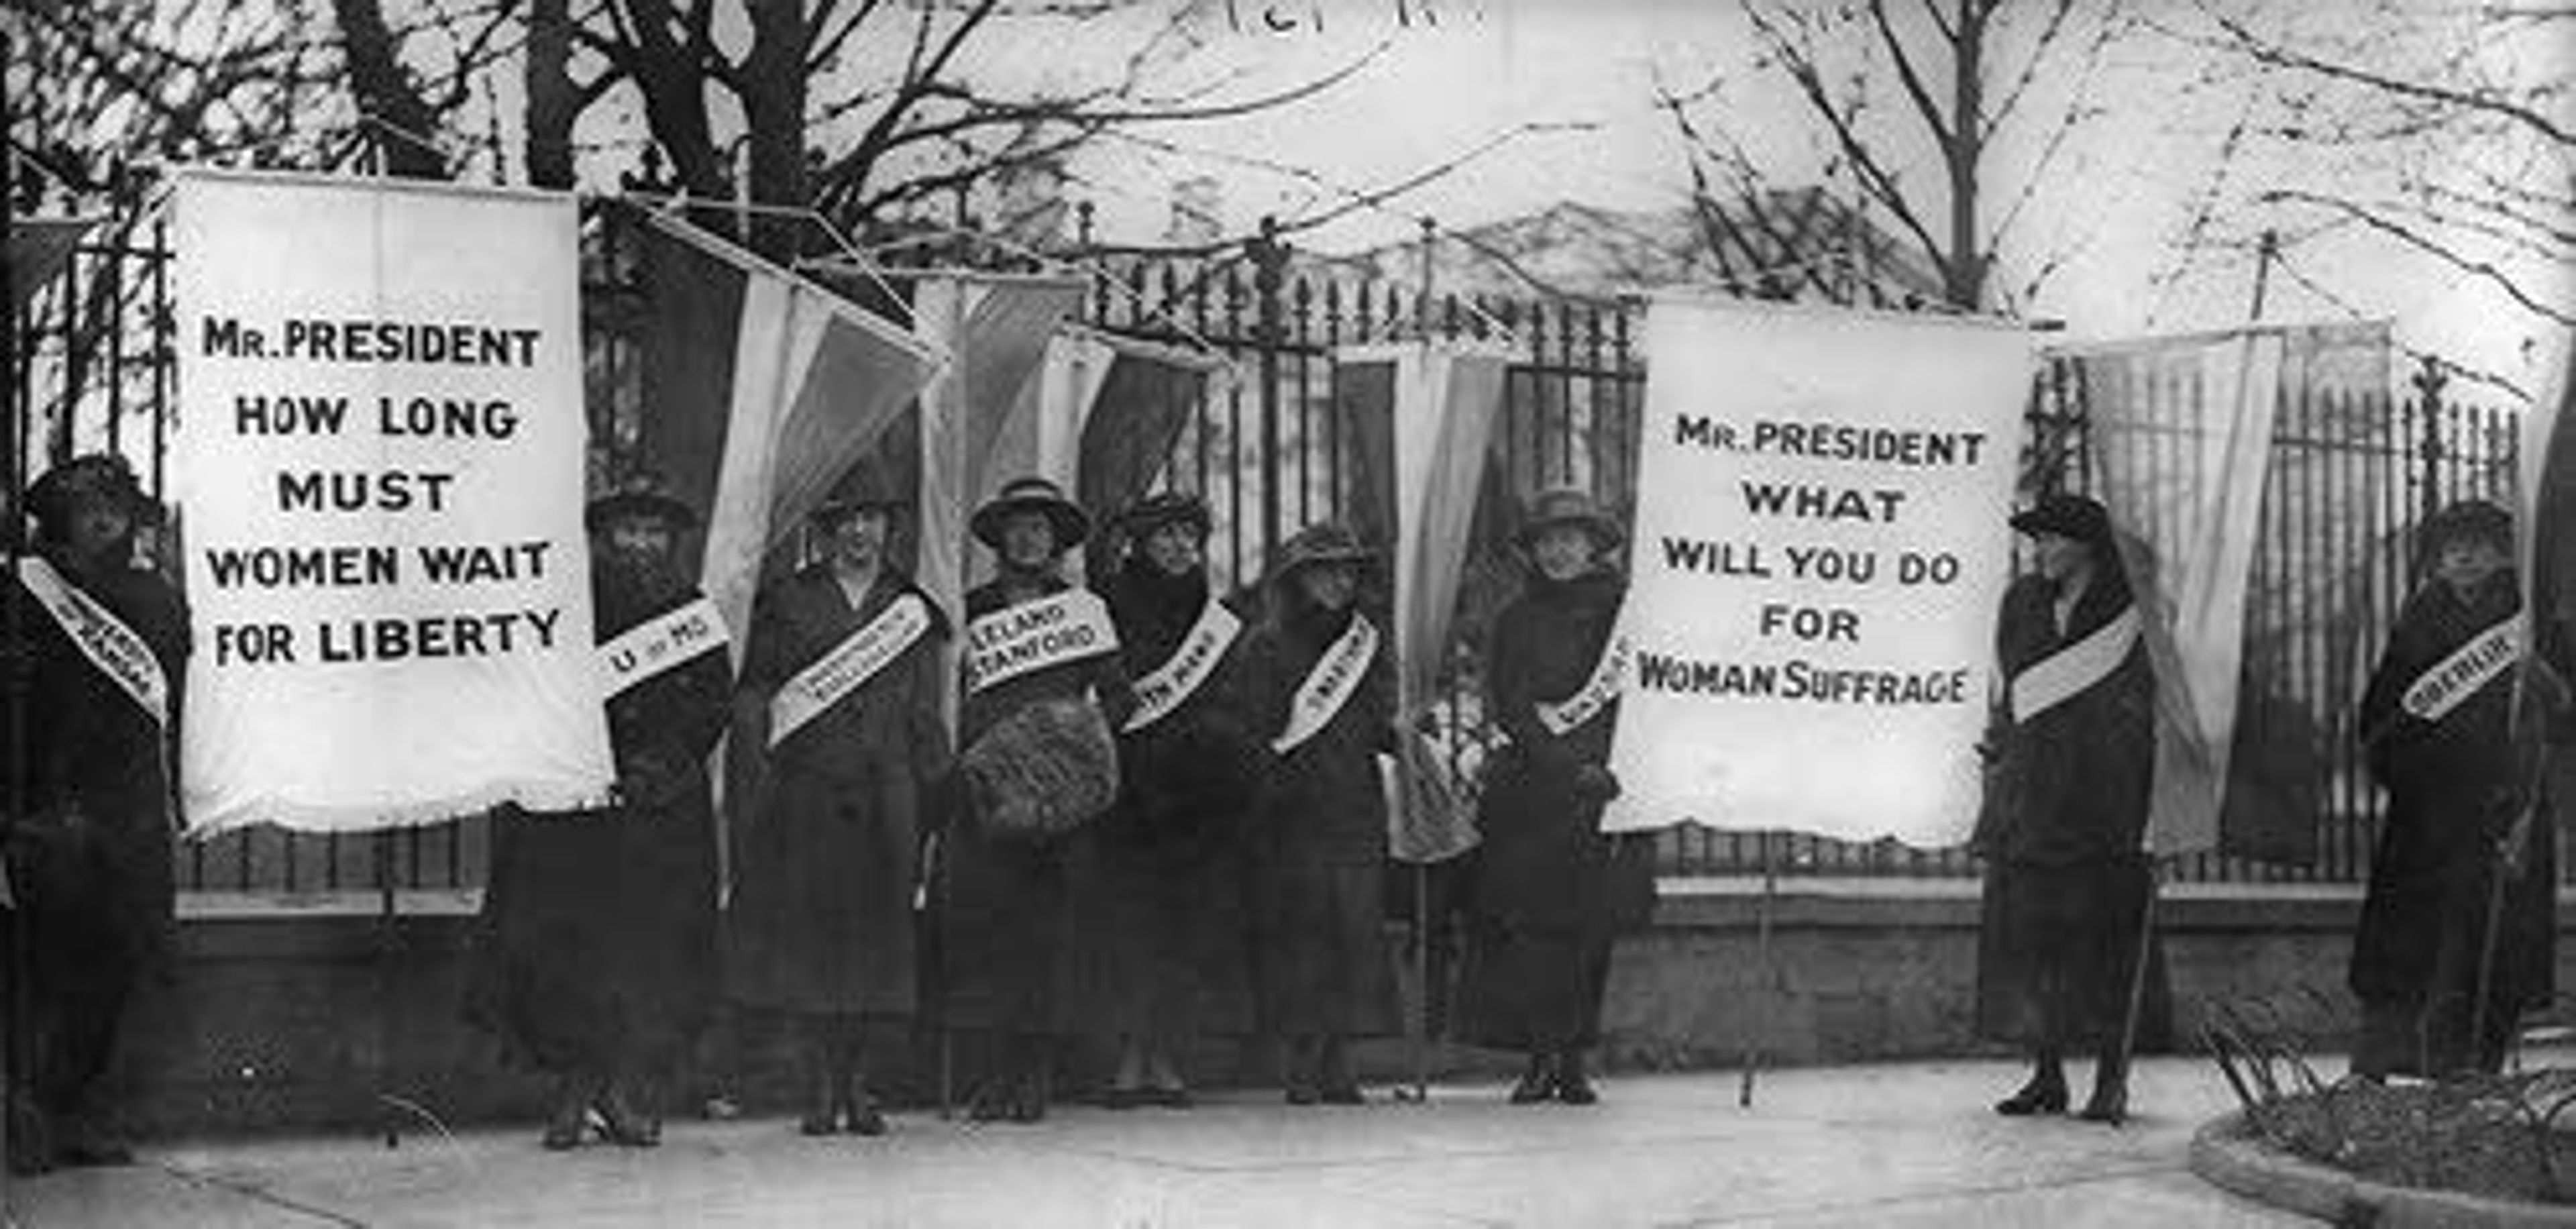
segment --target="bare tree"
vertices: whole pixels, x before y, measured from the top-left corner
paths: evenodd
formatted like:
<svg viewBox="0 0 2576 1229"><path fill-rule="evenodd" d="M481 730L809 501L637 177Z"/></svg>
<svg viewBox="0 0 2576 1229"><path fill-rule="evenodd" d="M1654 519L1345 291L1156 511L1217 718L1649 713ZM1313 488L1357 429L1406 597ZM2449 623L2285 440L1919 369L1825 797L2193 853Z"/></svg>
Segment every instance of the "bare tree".
<svg viewBox="0 0 2576 1229"><path fill-rule="evenodd" d="M2036 292L2065 254L2041 257L2014 288L1999 294L1994 285L2000 255L2083 123L2101 110L2088 94L2106 50L2132 27L2119 0L1930 0L1899 6L1887 0L1824 4L1785 0L1740 0L1760 50L1756 65L1786 82L1813 128L1826 175L1848 175L1856 193L1922 249L1939 272L1945 302L1968 311L1995 308ZM1722 80L1702 89L1661 91L1660 100L1687 144L1700 216L1722 238L1744 245L1747 226L1771 244L1794 237L1795 219L1773 217L1769 190L1783 179L1777 168L1759 165L1731 125L1731 99L1744 93Z"/></svg>
<svg viewBox="0 0 2576 1229"><path fill-rule="evenodd" d="M2295 243L2327 236L2359 236L2483 286L2514 308L2559 327L2576 327L2567 278L2569 254L2576 251L2576 125L2568 119L2576 4L2527 0L2517 3L2375 1L2321 12L2227 0L2202 0L2159 26L2163 34L2231 63L2251 102L2245 154L2284 169L2242 192L2250 228L2280 231ZM2219 229L2208 242L2250 246L2258 237Z"/></svg>

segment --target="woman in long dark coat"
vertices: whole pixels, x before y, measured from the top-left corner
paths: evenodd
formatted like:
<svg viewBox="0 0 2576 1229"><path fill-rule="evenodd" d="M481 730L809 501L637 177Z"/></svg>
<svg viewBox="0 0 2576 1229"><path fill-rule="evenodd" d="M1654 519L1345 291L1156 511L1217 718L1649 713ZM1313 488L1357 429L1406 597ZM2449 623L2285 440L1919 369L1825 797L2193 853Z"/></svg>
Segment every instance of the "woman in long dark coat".
<svg viewBox="0 0 2576 1229"><path fill-rule="evenodd" d="M1490 636L1485 672L1490 713L1511 739L1488 772L1482 796L1461 1013L1471 1043L1526 1053L1526 1070L1510 1096L1516 1105L1556 1100L1581 1106L1598 1100L1586 1072L1585 1051L1596 1043L1613 939L1612 838L1597 831L1602 807L1619 789L1606 766L1616 717L1616 670L1604 668L1625 584L1605 559L1620 539L1616 527L1579 489L1541 493L1518 539L1533 565L1527 591L1499 613Z"/></svg>
<svg viewBox="0 0 2576 1229"><path fill-rule="evenodd" d="M134 534L160 512L121 457L93 453L50 469L28 492L38 549L21 563L91 602L127 630L160 671L166 711L154 713L92 660L36 598L35 582L7 576L22 642L7 646L7 685L24 685L23 729L11 735L25 757L7 764L26 811L0 817L15 910L0 910L29 954L26 984L7 987L26 1002L26 1045L9 1059L32 1059L23 1072L8 1136L10 1171L30 1175L56 1167L130 1164L133 1154L99 1095L132 991L146 972L167 957L172 921L172 776L189 633L186 608L172 585L133 564Z"/></svg>
<svg viewBox="0 0 2576 1229"><path fill-rule="evenodd" d="M2027 1085L1995 1106L2006 1116L2064 1112L2069 1102L2062 1060L2073 1047L2090 1046L2099 1054L2093 1090L2081 1117L2116 1124L2126 1113L2124 1027L2151 872L2142 844L2154 773L2154 683L2106 512L2099 503L2078 496L2052 496L2013 518L2013 527L2034 536L2039 573L2014 581L2003 599L1996 648L2010 687L1988 742L1997 759L1975 843L1987 863L1979 957L1979 1027L1984 1034L2030 1047L2036 1068Z"/></svg>
<svg viewBox="0 0 2576 1229"><path fill-rule="evenodd" d="M2512 523L2495 505L2472 501L2448 507L2426 524L2419 538L2432 575L2410 598L2366 689L2359 716L2367 765L2389 794L2389 811L2373 855L2370 883L2350 964L2349 983L2363 1004L2363 1032L2352 1063L2356 1073L2373 1079L2395 1073L2441 1076L2464 1070L2498 1071L2522 1011L2549 1002L2554 964L2554 827L2546 806L2539 810L2504 885L2485 1002L2477 1003L2476 987L2503 844L2531 801L2528 748L2517 748L2511 726L2522 600L2510 559Z"/></svg>
<svg viewBox="0 0 2576 1229"><path fill-rule="evenodd" d="M978 1120L1039 1121L1049 1109L1054 1038L1066 1022L1060 984L1069 977L1064 938L1069 926L1066 835L1000 831L990 799L974 795L945 818L940 891L942 1025L971 1039L970 1066L978 1075L968 1114ZM1014 611L1076 590L1058 571L1066 554L1089 536L1088 518L1049 481L1026 477L1010 482L969 520L972 534L997 554L998 575L966 595L968 625L960 736L969 768L1000 759L982 742L1012 722L1006 741L1021 738L1030 709L1062 712L1068 703L1096 702L1113 729L1132 703L1107 615L1076 641L1020 640ZM1030 655L986 667L983 663L1014 641ZM1111 763L1083 766L1114 774L1114 751Z"/></svg>
<svg viewBox="0 0 2576 1229"><path fill-rule="evenodd" d="M1381 929L1382 880L1389 847L1379 756L1395 753L1392 644L1358 610L1359 566L1373 555L1348 528L1330 523L1308 527L1285 542L1270 581L1269 612L1246 649L1259 722L1279 760L1265 772L1248 842L1254 888L1254 955L1258 1008L1264 1031L1283 1040L1286 1096L1290 1104L1357 1104L1365 1100L1349 1064L1348 1044L1358 1038L1391 1033L1398 1027L1393 972ZM1357 670L1356 685L1329 685Z"/></svg>
<svg viewBox="0 0 2576 1229"><path fill-rule="evenodd" d="M704 1023L716 992L714 955L717 870L712 799L706 761L727 725L733 672L720 638L702 636L666 643L668 667L622 687L606 703L618 777L616 805L574 816L506 812L497 825L470 1014L497 1033L513 1054L556 1077L553 1108L542 1142L552 1150L581 1143L587 1115L596 1110L612 1143L643 1147L658 1141L657 1092ZM647 478L593 502L585 517L592 536L596 636L603 645L703 600L675 564L676 538L697 523L694 513Z"/></svg>
<svg viewBox="0 0 2576 1229"><path fill-rule="evenodd" d="M797 1040L806 1105L799 1127L805 1134L880 1134L887 1128L866 1087L865 1040L907 1022L917 1008L915 908L927 791L950 770L949 746L941 706L941 643L948 635L945 616L887 557L897 504L885 491L844 490L811 517L826 542L824 559L787 577L760 596L747 651L737 735L750 751L766 747L766 778L741 810L752 819L737 836L738 862L726 967L731 993L744 1007L787 1017ZM857 654L836 685L823 682L836 650Z"/></svg>
<svg viewBox="0 0 2576 1229"><path fill-rule="evenodd" d="M1074 1008L1081 1031L1114 1044L1118 1058L1103 1102L1115 1109L1146 1103L1178 1108L1190 1100L1182 1066L1203 1024L1202 1007L1239 1001L1245 962L1240 894L1243 824L1259 762L1241 666L1242 619L1211 591L1201 552L1210 527L1206 506L1194 497L1168 493L1146 499L1120 516L1117 527L1129 546L1117 569L1098 583L1117 629L1124 665L1143 703L1119 737L1119 803L1076 840L1073 865L1073 955L1078 977Z"/></svg>

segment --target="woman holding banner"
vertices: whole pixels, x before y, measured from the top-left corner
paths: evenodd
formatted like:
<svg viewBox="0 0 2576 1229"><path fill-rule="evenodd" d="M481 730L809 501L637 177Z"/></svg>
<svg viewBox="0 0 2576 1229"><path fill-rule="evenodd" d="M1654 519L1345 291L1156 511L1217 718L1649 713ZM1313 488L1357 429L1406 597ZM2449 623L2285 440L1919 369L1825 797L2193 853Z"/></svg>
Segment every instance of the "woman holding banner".
<svg viewBox="0 0 2576 1229"><path fill-rule="evenodd" d="M1531 567L1528 589L1496 616L1485 665L1490 713L1511 740L1493 763L1483 790L1461 1008L1467 1039L1479 1045L1522 1051L1528 1058L1511 1103L1593 1104L1598 1098L1586 1072L1585 1051L1596 1042L1616 920L1643 920L1637 902L1618 898L1636 877L1614 875L1613 840L1597 831L1602 808L1619 790L1607 766L1623 664L1613 633L1625 585L1608 560L1620 541L1618 528L1581 489L1560 489L1539 493L1516 540Z"/></svg>
<svg viewBox="0 0 2576 1229"><path fill-rule="evenodd" d="M2513 526L2508 512L2484 501L2464 501L2439 511L2418 532L2419 554L2430 577L2408 600L2364 694L2359 716L2367 766L2389 793L2389 812L2373 855L2371 877L2348 977L2363 1006L2363 1028L2352 1062L2354 1073L2374 1080L2395 1073L2438 1078L2466 1070L2498 1071L2522 1011L2550 1000L2554 959L2555 839L2545 798L2534 807L2528 745L2518 747L2513 722L2515 678L2528 639L2512 557ZM2564 711L2564 691L2550 672L2536 670L2532 712Z"/></svg>
<svg viewBox="0 0 2576 1229"><path fill-rule="evenodd" d="M750 774L735 813L751 819L736 836L737 870L726 970L732 996L748 1009L784 1017L795 1039L804 1094L802 1133L880 1135L887 1129L866 1085L866 1035L910 1019L918 997L914 909L926 792L950 770L938 649L949 628L939 609L887 557L899 502L859 470L810 515L825 557L772 585L757 602L737 706L737 754L766 770Z"/></svg>
<svg viewBox="0 0 2576 1229"><path fill-rule="evenodd" d="M38 1174L57 1166L130 1164L132 1149L111 1126L96 1093L111 1057L130 993L153 962L167 957L172 914L173 782L169 773L188 638L187 613L177 592L159 574L134 566L134 534L160 514L122 457L95 453L65 462L40 477L27 492L37 551L18 558L19 645L8 646L8 685L25 687L24 729L7 732L24 757L7 765L24 812L4 818L7 868L17 908L0 913L25 932L11 938L28 952L27 985L9 987L26 1002L22 1056L30 1059L8 1134L11 1172Z"/></svg>
<svg viewBox="0 0 2576 1229"><path fill-rule="evenodd" d="M612 1143L647 1147L659 1141L658 1093L708 1017L715 992L716 863L713 803L706 762L728 721L734 680L719 617L677 565L676 543L698 517L648 476L640 476L589 505L595 622L608 677L607 716L617 771L617 803L602 811L553 816L513 813L497 826L470 1013L519 1054L555 1076L557 1086L543 1144L556 1151L578 1146L595 1111Z"/></svg>
<svg viewBox="0 0 2576 1229"><path fill-rule="evenodd" d="M1348 527L1327 522L1304 529L1284 543L1269 582L1269 613L1245 650L1259 721L1278 763L1266 773L1249 840L1254 885L1256 998L1264 1031L1283 1039L1285 1097L1291 1105L1360 1104L1364 1099L1348 1060L1350 1040L1394 1032L1398 1026L1393 973L1381 931L1382 878L1389 845L1381 757L1394 754L1394 665L1390 645L1358 605L1360 566L1374 556Z"/></svg>
<svg viewBox="0 0 2576 1229"><path fill-rule="evenodd" d="M1974 844L1987 866L1979 956L1979 1028L1986 1035L2030 1046L2036 1067L2027 1085L1994 1107L2005 1116L2063 1113L2070 1099L2062 1059L2074 1045L2092 1045L2100 1057L2082 1119L2116 1124L2126 1113L2125 1024L2152 872L2142 848L2154 771L2154 683L2139 623L2105 508L2087 497L2055 494L2011 518L2012 527L2033 537L2038 573L2015 580L2004 595L1997 637L1998 658L2008 685L1997 707L1986 749L1994 758Z"/></svg>
<svg viewBox="0 0 2576 1229"><path fill-rule="evenodd" d="M1100 582L1140 704L1119 735L1119 804L1077 840L1073 862L1075 1004L1081 1030L1116 1046L1115 1068L1102 1100L1112 1109L1151 1104L1180 1109L1190 1101L1182 1070L1207 1000L1235 998L1226 982L1245 967L1239 899L1242 823L1259 763L1236 646L1243 621L1210 587L1202 554L1211 523L1206 505L1193 496L1165 492L1138 502L1115 525L1127 547L1116 570Z"/></svg>
<svg viewBox="0 0 2576 1229"><path fill-rule="evenodd" d="M1120 784L1112 728L1133 707L1108 606L1096 595L1062 578L1061 561L1089 535L1089 519L1048 480L1013 479L969 520L972 535L997 553L998 575L968 593L961 718L963 814L950 816L940 888L943 1024L980 1039L979 1080L968 1111L975 1120L1040 1121L1051 1097L1052 1046L1061 1022L1058 983L1067 973L1067 852L1072 832L1110 807Z"/></svg>

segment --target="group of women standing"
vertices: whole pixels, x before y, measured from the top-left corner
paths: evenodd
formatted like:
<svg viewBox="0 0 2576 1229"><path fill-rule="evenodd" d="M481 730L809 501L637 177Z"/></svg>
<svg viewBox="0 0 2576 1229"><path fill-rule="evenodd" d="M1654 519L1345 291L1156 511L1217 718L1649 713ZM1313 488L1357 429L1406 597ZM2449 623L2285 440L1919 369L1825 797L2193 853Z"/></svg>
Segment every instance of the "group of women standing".
<svg viewBox="0 0 2576 1229"><path fill-rule="evenodd" d="M593 504L603 653L666 664L621 676L610 701L619 799L606 813L502 825L472 1012L558 1081L547 1146L656 1141L658 1089L717 994L790 1024L808 1134L882 1134L865 1063L873 1039L924 1016L955 1046L973 1119L1036 1122L1048 1113L1058 1040L1082 1036L1108 1056L1103 1104L1187 1106L1193 1043L1212 1031L1275 1037L1290 1105L1362 1103L1352 1044L1398 1030L1397 990L1383 930L1387 778L1399 738L1391 639L1367 613L1368 545L1342 524L1311 525L1282 544L1260 591L1239 602L1213 591L1205 562L1209 511L1188 495L1154 494L1120 514L1086 589L1063 575L1067 554L1093 538L1088 516L1043 478L1012 481L969 522L995 565L954 621L890 561L902 506L886 492L845 485L812 516L821 557L760 593L736 681L725 653L646 645L706 606L670 566L692 511L647 486ZM1535 570L1529 593L1501 616L1489 667L1513 742L1486 813L1487 853L1463 994L1471 1039L1527 1052L1530 1069L1514 1101L1595 1101L1582 1056L1594 1039L1611 935L1598 807L1618 791L1605 766L1616 681L1604 665L1620 584L1607 567L1617 531L1583 495L1543 496L1522 538ZM719 928L706 756L728 725L759 769L731 782L735 861L730 918Z"/></svg>

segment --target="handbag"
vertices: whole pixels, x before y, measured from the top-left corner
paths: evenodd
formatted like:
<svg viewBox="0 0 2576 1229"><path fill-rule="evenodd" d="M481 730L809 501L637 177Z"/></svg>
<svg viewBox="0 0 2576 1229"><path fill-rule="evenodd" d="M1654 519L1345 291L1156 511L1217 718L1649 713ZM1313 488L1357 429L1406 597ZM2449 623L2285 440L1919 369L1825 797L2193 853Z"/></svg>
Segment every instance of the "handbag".
<svg viewBox="0 0 2576 1229"><path fill-rule="evenodd" d="M1099 705L1088 697L1063 697L1030 702L999 720L972 743L960 760L971 814L989 835L1037 840L1069 833L1108 810L1118 794L1119 776L1115 738Z"/></svg>

